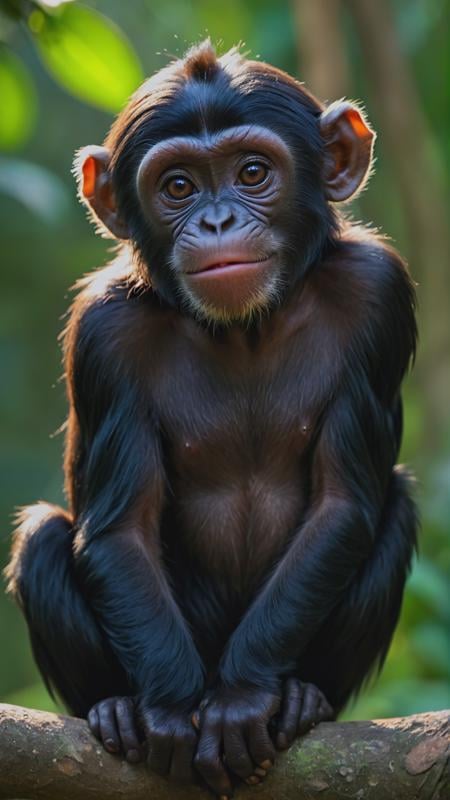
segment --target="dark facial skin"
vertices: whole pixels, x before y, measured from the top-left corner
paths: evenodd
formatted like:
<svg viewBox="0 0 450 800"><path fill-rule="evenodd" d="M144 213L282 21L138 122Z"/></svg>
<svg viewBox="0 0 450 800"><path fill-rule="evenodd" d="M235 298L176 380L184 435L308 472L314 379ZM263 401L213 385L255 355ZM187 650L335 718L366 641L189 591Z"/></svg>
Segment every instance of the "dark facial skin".
<svg viewBox="0 0 450 800"><path fill-rule="evenodd" d="M9 588L27 619L36 660L44 677L74 714L87 718L92 731L108 752L124 755L130 763L144 759L151 769L183 784L199 780L223 800L240 780L254 785L265 778L277 754L321 720L334 718L385 657L399 614L404 586L416 540L417 522L407 474L395 465L402 432L400 386L415 349L414 290L402 259L382 238L336 214L331 203L348 199L364 185L371 163L373 133L358 109L347 102L325 108L293 79L270 66L228 55L219 61L206 43L141 87L116 122L103 147L86 147L77 158L80 195L98 225L124 245L112 264L85 279L70 314L64 347L69 407L65 460L68 511L43 503L22 510L8 570Z"/></svg>
<svg viewBox="0 0 450 800"><path fill-rule="evenodd" d="M164 237L170 244L170 262L182 294L194 311L209 319L227 321L246 318L249 314L266 307L277 296L282 268L283 231L280 221L286 213L293 186L293 162L291 153L279 136L259 126L243 126L215 134L206 134L200 138L178 137L161 142L150 150L141 163L137 177L137 189L144 216L152 228L165 232Z"/></svg>

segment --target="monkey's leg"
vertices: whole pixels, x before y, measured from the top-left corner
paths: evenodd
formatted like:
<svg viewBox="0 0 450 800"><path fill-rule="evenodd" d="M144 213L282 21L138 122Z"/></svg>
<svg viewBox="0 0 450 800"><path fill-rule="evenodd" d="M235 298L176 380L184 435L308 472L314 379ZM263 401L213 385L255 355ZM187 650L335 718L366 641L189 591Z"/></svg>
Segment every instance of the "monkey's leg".
<svg viewBox="0 0 450 800"><path fill-rule="evenodd" d="M400 613L404 587L416 544L418 523L415 507L409 495L409 477L397 468L393 471L382 520L371 558L365 562L344 597L323 625L299 660L299 671L296 677L286 682L283 701L283 709L277 727L278 732L286 733L289 744L295 735L300 735L326 716L328 702L333 709L331 716L336 716L373 670L381 666L387 653Z"/></svg>
<svg viewBox="0 0 450 800"><path fill-rule="evenodd" d="M76 581L72 548L72 523L68 514L60 508L43 503L23 509L15 535L11 559L6 571L8 590L18 602L27 622L34 656L47 687L55 690L74 715L86 717L94 704L98 704L89 717L91 728L102 739L109 750L117 753L122 746L130 760L138 760L133 750L139 749L131 690L125 674L107 643Z"/></svg>

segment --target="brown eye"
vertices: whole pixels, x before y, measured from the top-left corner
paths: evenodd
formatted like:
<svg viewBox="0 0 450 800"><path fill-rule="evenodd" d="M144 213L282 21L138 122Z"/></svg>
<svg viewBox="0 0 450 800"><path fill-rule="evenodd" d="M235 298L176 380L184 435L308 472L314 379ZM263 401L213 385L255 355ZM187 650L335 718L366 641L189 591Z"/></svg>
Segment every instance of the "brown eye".
<svg viewBox="0 0 450 800"><path fill-rule="evenodd" d="M241 170L239 174L239 182L246 186L256 186L264 182L268 174L268 167L263 163L259 161L254 161L246 164Z"/></svg>
<svg viewBox="0 0 450 800"><path fill-rule="evenodd" d="M164 189L168 196L173 199L180 200L184 199L192 195L196 191L192 182L187 178L181 175L178 175L173 177L165 184Z"/></svg>

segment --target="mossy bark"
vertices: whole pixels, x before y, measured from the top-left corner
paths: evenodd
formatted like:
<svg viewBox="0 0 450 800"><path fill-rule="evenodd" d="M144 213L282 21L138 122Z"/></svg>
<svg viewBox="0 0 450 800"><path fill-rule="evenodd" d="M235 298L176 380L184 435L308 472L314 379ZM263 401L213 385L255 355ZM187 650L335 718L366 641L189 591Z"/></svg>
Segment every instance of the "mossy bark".
<svg viewBox="0 0 450 800"><path fill-rule="evenodd" d="M449 754L449 712L442 711L403 718L362 722L322 723L278 759L276 766L266 781L254 787L243 786L236 791L236 797L260 800L345 800L445 800L450 797ZM175 786L149 773L144 766L131 766L120 759L107 754L89 732L83 720L7 705L0 705L0 798L28 800L84 800L91 797L100 800L205 800L211 796L200 788Z"/></svg>

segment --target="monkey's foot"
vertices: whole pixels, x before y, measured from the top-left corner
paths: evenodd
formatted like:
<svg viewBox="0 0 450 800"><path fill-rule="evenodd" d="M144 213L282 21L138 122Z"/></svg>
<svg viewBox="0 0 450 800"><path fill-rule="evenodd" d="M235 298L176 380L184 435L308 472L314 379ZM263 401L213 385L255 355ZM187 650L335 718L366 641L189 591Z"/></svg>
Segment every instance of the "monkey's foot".
<svg viewBox="0 0 450 800"><path fill-rule="evenodd" d="M136 710L134 701L132 697L112 697L103 700L94 705L89 712L87 719L90 730L102 744L109 753L125 755L127 762L136 763L144 759L144 750L139 738Z"/></svg>
<svg viewBox="0 0 450 800"><path fill-rule="evenodd" d="M274 740L277 748L281 750L288 749L296 737L303 735L321 721L334 719L334 712L324 695L314 684L304 683L295 678L288 678L284 684L281 711L277 719Z"/></svg>

